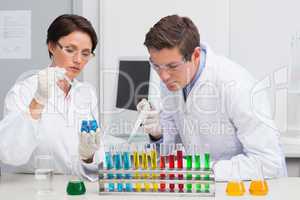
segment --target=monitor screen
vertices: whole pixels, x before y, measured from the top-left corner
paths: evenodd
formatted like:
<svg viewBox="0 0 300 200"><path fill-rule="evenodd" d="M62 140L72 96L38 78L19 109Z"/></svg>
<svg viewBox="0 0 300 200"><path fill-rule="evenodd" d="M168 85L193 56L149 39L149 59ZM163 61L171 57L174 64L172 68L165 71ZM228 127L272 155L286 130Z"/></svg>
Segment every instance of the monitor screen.
<svg viewBox="0 0 300 200"><path fill-rule="evenodd" d="M118 87L117 92L117 97L116 108L123 108L131 110L136 110L136 106L139 101L143 98L148 99L149 85L150 73L150 63L146 60L120 60L119 65Z"/></svg>

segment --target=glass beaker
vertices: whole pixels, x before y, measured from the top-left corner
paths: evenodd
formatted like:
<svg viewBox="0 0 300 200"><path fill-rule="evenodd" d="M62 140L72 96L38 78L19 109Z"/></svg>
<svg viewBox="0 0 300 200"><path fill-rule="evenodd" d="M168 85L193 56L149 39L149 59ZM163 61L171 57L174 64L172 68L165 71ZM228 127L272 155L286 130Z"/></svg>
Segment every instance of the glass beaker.
<svg viewBox="0 0 300 200"><path fill-rule="evenodd" d="M256 177L253 178L250 184L250 186L249 190L250 194L258 196L262 196L267 194L268 192L268 185L264 178L263 172L263 168L261 162L256 157L255 159L255 164L256 162L255 171Z"/></svg>
<svg viewBox="0 0 300 200"><path fill-rule="evenodd" d="M53 191L53 185L54 165L54 160L52 156L50 155L39 155L35 157L35 175L36 189L38 194L45 194L49 193Z"/></svg>
<svg viewBox="0 0 300 200"><path fill-rule="evenodd" d="M84 183L79 174L79 157L77 156L71 156L71 171L69 180L67 186L66 191L68 195L80 195L85 194L86 190Z"/></svg>
<svg viewBox="0 0 300 200"><path fill-rule="evenodd" d="M227 195L232 196L240 196L244 195L245 191L245 187L243 182L240 177L240 171L239 162L236 160L232 160L231 178L231 179L227 184L226 191Z"/></svg>

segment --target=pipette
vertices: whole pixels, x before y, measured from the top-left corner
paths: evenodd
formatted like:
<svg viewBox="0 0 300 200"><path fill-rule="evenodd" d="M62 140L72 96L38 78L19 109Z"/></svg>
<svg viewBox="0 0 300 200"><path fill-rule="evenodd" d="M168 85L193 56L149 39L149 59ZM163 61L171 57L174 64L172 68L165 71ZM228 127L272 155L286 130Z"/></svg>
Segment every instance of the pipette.
<svg viewBox="0 0 300 200"><path fill-rule="evenodd" d="M145 119L146 115L145 111L150 111L151 109L150 103L145 99L142 99L142 100L141 104L143 105L139 115L138 116L138 117L136 121L133 129L128 140L128 143L131 143L135 136L136 136L138 129Z"/></svg>

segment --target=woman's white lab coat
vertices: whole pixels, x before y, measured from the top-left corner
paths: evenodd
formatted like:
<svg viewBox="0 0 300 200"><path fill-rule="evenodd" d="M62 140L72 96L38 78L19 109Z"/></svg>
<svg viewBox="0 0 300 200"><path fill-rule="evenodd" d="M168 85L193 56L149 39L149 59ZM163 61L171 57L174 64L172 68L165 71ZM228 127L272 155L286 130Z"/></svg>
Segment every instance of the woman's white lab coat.
<svg viewBox="0 0 300 200"><path fill-rule="evenodd" d="M34 158L38 155L53 155L55 162L55 172L60 173L66 173L70 172L71 164L71 157L78 154L78 136L81 120L89 120L93 118L98 119L98 110L96 93L94 89L91 85L74 80L74 83L67 96L56 85L48 104L47 104L44 109L40 120L33 120L29 113L29 105L32 100L37 87L37 74L16 83L8 93L5 100L4 117L0 124L0 160L6 165L5 168L10 168L10 171L21 172L33 172L34 168ZM94 176L91 172L95 172L97 168L97 162L102 161L102 154L100 150L94 156L95 163L90 164L86 164L80 161L77 164L82 175L93 180Z"/></svg>
<svg viewBox="0 0 300 200"><path fill-rule="evenodd" d="M201 144L202 151L205 151L205 144L209 144L210 151L214 162L213 168L215 172L216 180L229 180L232 175L232 161L235 160L239 163L241 179L250 179L255 176L256 168L255 162L258 160L262 162L264 175L268 177L277 177L286 175L286 168L283 154L279 142L279 133L274 124L272 119L269 119L265 116L270 116L270 105L266 93L256 91L256 86L257 82L244 68L224 57L215 55L209 47L206 47L207 50L205 67L200 77L192 89L185 103L182 90L175 92L169 91L162 83L162 103L161 122L163 130L164 143L177 143L181 142L186 146L190 144Z"/></svg>

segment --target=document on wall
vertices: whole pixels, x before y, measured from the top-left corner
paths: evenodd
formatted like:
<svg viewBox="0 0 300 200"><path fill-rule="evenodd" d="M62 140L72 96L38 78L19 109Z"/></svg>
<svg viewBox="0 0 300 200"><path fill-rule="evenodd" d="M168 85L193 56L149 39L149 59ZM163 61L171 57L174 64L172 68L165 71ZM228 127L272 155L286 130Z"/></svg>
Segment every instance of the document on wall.
<svg viewBox="0 0 300 200"><path fill-rule="evenodd" d="M31 59L31 11L27 10L1 10L0 13L0 59Z"/></svg>

